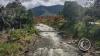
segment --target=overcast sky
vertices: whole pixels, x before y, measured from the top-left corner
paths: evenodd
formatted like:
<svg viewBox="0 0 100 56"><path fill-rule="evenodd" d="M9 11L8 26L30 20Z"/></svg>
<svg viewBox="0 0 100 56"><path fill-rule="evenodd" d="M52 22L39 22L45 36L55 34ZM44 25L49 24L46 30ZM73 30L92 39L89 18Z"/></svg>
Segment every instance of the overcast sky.
<svg viewBox="0 0 100 56"><path fill-rule="evenodd" d="M34 7L40 6L40 5L43 5L43 6L52 6L52 5L64 5L64 3L65 1L69 1L69 0L20 0L22 3L23 6L25 6L26 8L34 8ZM93 3L93 2L91 2L92 0L90 0L90 2L87 2L87 0L71 0L71 1L77 1L80 5L84 6L86 5L89 6L89 4L88 3ZM2 4L2 5L7 5L8 3L14 1L14 0L0 0L0 4ZM89 0L88 1L89 1Z"/></svg>

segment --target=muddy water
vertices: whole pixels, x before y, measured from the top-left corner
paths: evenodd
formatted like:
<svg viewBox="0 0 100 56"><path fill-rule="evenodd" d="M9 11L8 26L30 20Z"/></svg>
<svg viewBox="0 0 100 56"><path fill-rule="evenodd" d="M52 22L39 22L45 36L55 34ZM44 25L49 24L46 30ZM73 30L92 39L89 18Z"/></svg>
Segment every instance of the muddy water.
<svg viewBox="0 0 100 56"><path fill-rule="evenodd" d="M53 28L49 26L42 24L38 24L34 27L40 31L43 31L39 33L43 40L42 41L38 46L38 47L35 51L33 55L34 56L80 56L78 52L78 48L72 46L62 41L61 40L60 38L62 37L58 35L56 30Z"/></svg>

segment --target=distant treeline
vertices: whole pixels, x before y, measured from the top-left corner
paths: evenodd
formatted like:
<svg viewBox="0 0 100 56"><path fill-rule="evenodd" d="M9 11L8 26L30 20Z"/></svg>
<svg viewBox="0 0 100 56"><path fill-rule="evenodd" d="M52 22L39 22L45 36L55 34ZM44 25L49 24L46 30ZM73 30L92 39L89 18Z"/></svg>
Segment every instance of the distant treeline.
<svg viewBox="0 0 100 56"><path fill-rule="evenodd" d="M34 17L34 18L37 23L38 23L48 22L46 21L51 22L59 21L64 19L64 16L36 16L38 17Z"/></svg>

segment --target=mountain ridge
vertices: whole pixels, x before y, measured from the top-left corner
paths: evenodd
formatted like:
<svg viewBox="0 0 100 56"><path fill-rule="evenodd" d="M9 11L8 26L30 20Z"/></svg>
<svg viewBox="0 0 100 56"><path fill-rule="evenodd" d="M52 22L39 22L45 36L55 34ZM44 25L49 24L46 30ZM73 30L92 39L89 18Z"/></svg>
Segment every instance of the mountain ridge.
<svg viewBox="0 0 100 56"><path fill-rule="evenodd" d="M64 6L62 5L56 5L52 6L39 6L31 9L32 11L35 15L34 16L51 16L59 14L59 12L63 10ZM45 14L46 15L44 15L44 14Z"/></svg>

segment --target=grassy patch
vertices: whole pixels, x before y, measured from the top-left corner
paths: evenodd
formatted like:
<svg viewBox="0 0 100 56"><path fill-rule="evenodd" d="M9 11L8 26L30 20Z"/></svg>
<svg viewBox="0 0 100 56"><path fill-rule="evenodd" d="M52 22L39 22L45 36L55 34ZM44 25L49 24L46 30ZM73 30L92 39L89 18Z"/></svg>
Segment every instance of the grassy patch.
<svg viewBox="0 0 100 56"><path fill-rule="evenodd" d="M37 31L33 28L25 28L23 29L19 29L9 30L8 33L10 36L6 38L9 40L7 42L3 42L3 44L1 40L0 45L0 56L22 56L21 53L23 53L26 47L27 49L28 46L32 41L35 37L36 36L35 32ZM7 33L6 32L6 34L7 34Z"/></svg>
<svg viewBox="0 0 100 56"><path fill-rule="evenodd" d="M17 43L0 43L0 56L16 56L20 55L21 49L22 51L23 46Z"/></svg>
<svg viewBox="0 0 100 56"><path fill-rule="evenodd" d="M100 47L100 41L96 41L96 46L99 47Z"/></svg>

